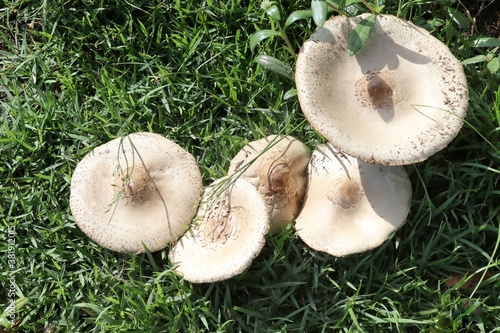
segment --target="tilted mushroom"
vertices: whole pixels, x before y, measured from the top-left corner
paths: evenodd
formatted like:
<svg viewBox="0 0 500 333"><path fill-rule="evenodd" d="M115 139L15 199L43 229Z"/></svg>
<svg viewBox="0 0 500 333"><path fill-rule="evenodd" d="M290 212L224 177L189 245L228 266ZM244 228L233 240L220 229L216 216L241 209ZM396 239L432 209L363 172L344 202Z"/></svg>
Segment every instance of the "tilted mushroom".
<svg viewBox="0 0 500 333"><path fill-rule="evenodd" d="M260 252L265 243L265 237L269 229L269 218L264 200L253 185L243 178L233 179L225 177L206 188L198 212L190 229L182 236L169 253L170 260L174 266L174 270L188 281L195 283L208 283L228 279L243 272Z"/></svg>
<svg viewBox="0 0 500 333"><path fill-rule="evenodd" d="M312 126L330 142L343 151L367 162L385 165L403 165L422 161L445 147L458 133L463 124L468 102L468 89L463 67L444 44L425 30L411 23L390 15L378 15L372 33L363 48L353 56L347 55L348 39L355 26L369 14L354 17L337 16L330 19L305 42L298 57L295 77L301 109Z"/></svg>
<svg viewBox="0 0 500 333"><path fill-rule="evenodd" d="M271 229L273 233L277 233L285 226L295 219L300 209L306 188L307 180L307 166L309 159L309 154L305 145L298 140L290 136L282 136L272 135L265 138L248 143L232 160L227 175L235 175L243 177L251 181L265 199L270 217Z"/></svg>
<svg viewBox="0 0 500 333"><path fill-rule="evenodd" d="M398 228L404 223L409 212L411 193L411 183L403 166L382 166L370 164L341 153L330 144L320 145L313 151L308 169L309 173L309 183L303 208L297 219L295 224L298 236L308 245L312 248L336 256L343 256L372 249L380 245Z"/></svg>
<svg viewBox="0 0 500 333"><path fill-rule="evenodd" d="M71 184L70 207L77 224L83 232L99 244L111 250L136 253L143 252L145 245L151 252L162 249L182 235L196 213L198 204L203 191L201 173L194 157L175 143L158 134L140 132L110 141L96 148L85 156L78 164L73 174Z"/></svg>

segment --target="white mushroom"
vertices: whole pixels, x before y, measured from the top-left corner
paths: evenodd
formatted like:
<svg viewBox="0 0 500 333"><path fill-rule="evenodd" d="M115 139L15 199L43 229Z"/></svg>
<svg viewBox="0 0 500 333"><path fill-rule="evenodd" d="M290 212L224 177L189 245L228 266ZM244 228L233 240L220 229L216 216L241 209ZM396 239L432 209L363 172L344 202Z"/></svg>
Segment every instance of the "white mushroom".
<svg viewBox="0 0 500 333"><path fill-rule="evenodd" d="M309 154L305 145L298 140L290 136L282 136L272 135L265 138L248 143L232 160L227 175L234 175L248 179L258 190L264 198L270 215L271 228L273 233L278 233L282 227L293 221L299 212L305 192L307 183L307 166L309 159Z"/></svg>
<svg viewBox="0 0 500 333"><path fill-rule="evenodd" d="M309 173L309 184L303 208L296 221L297 234L307 245L316 250L328 253L335 256L343 256L372 249L378 246L403 224L409 212L411 193L411 183L403 166L382 166L370 164L341 153L330 144L324 144L319 146L313 151L308 169Z"/></svg>
<svg viewBox="0 0 500 333"><path fill-rule="evenodd" d="M265 237L269 229L269 218L264 200L251 183L241 177L235 180L225 177L206 188L199 210L192 226L179 240L169 253L169 257L174 266L174 270L188 281L195 283L207 283L228 279L243 272L260 252L265 243Z"/></svg>
<svg viewBox="0 0 500 333"><path fill-rule="evenodd" d="M125 251L134 253L143 252L145 246L151 251L160 250L183 234L196 212L203 190L201 174L194 157L178 145L158 134L148 133L136 133L113 140L96 148L85 156L78 164L73 174L71 184L70 207L77 224L85 234L102 246L115 251Z"/></svg>
<svg viewBox="0 0 500 333"><path fill-rule="evenodd" d="M298 57L295 76L301 109L314 128L338 148L350 155L371 163L386 165L402 165L422 161L443 148L457 135L463 124L468 102L468 88L462 65L442 42L433 37L429 32L411 23L389 15L378 15L372 33L363 48L354 56L348 56L347 41L354 28L367 14L355 17L336 16L330 19L305 42Z"/></svg>

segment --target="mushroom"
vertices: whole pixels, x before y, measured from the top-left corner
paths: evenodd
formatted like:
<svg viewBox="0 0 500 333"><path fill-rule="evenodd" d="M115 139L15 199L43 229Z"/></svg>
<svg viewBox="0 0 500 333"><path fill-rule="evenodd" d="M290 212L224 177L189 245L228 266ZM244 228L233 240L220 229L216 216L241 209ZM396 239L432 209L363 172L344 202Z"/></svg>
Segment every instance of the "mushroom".
<svg viewBox="0 0 500 333"><path fill-rule="evenodd" d="M89 153L78 163L72 177L70 199L70 207L77 224L84 233L103 247L116 251L137 253L145 251L145 246L151 251L158 251L182 235L196 213L198 204L203 191L201 173L194 157L178 145L158 134L140 132L112 140L96 148Z"/></svg>
<svg viewBox="0 0 500 333"><path fill-rule="evenodd" d="M190 229L183 235L170 251L169 257L174 266L174 270L186 280L195 283L208 283L228 279L243 272L260 252L265 243L265 237L269 229L269 218L264 200L252 184L243 178L233 179L224 177L207 187L202 198L199 210Z"/></svg>
<svg viewBox="0 0 500 333"><path fill-rule="evenodd" d="M305 145L298 140L290 136L282 136L272 135L250 143L243 147L233 159L230 164L228 175L237 175L247 179L256 187L265 200L270 217L271 229L275 234L281 231L282 227L294 220L300 209L307 185L307 166L309 159L309 154Z"/></svg>
<svg viewBox="0 0 500 333"><path fill-rule="evenodd" d="M308 245L312 248L339 257L372 249L380 245L397 229L403 224L409 212L411 193L411 184L408 176L403 166L381 166L367 163L342 153L334 148L331 144L321 144L313 151L308 168L309 176L309 183L303 208L296 220L296 228L298 236Z"/></svg>
<svg viewBox="0 0 500 333"><path fill-rule="evenodd" d="M411 23L390 15L378 15L372 32L364 47L354 56L347 55L348 39L355 26L369 14L353 17L336 16L330 19L305 42L298 57L295 76L299 100L302 111L312 126L330 142L346 153L367 162L385 165L403 165L422 161L445 147L458 133L463 124L468 102L468 88L462 65L442 42L433 37L429 32Z"/></svg>

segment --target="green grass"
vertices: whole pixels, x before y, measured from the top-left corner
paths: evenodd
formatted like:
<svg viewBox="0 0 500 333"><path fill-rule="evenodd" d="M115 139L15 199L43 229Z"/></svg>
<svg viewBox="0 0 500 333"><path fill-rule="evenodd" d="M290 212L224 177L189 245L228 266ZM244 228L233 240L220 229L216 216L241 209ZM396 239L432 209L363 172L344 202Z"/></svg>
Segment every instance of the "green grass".
<svg viewBox="0 0 500 333"><path fill-rule="evenodd" d="M409 221L378 249L344 258L336 258L311 250L296 237L292 228L269 238L266 245L247 272L228 281L194 286L172 273L167 257L168 250L138 255L120 254L104 250L86 237L77 227L68 207L70 177L78 161L93 148L109 140L139 130L163 134L191 152L198 160L206 184L224 175L233 156L249 141L271 134L286 133L299 138L312 149L323 140L304 120L296 97L284 99L294 83L254 63L256 55L268 54L294 68L294 59L285 42L277 37L260 42L252 54L248 43L251 35L261 29L276 29L256 0L202 1L4 1L0 14L0 250L0 312L9 306L10 278L14 276L16 298L30 298L17 315L15 332L284 332L494 332L500 327L500 261L498 257L500 214L500 77L487 64L500 53L493 47L478 47L474 42L478 35L471 22L476 17L456 1L388 1L384 13L396 14L425 27L446 43L460 60L476 59L465 66L470 92L469 113L461 133L446 149L422 163L408 167L414 189ZM298 21L285 31L296 52L314 29L312 19ZM469 288L447 287L444 282L453 274L486 273L482 282ZM308 9L309 1L291 0L277 3L283 18L295 10ZM10 251L8 227L16 227L14 252ZM8 261L8 254L16 254L13 270ZM360 3L351 14L367 11Z"/></svg>

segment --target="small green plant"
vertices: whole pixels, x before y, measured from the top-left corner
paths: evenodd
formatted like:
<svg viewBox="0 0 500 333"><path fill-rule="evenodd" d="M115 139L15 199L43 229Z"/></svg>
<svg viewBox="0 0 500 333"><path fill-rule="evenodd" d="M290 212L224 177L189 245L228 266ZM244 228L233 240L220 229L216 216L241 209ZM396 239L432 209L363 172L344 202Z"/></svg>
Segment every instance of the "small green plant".
<svg viewBox="0 0 500 333"><path fill-rule="evenodd" d="M470 65L480 63L486 63L486 67L490 73L494 75L500 72L500 39L492 37L479 37L472 39L473 48L489 49L485 54L476 55L462 61L463 65Z"/></svg>
<svg viewBox="0 0 500 333"><path fill-rule="evenodd" d="M265 11L271 22L273 29L265 29L255 32L250 38L249 42L251 51L254 52L257 45L266 39L273 37L280 37L285 43L288 50L295 60L297 59L297 53L287 34L287 29L294 23L301 20L312 18L317 28L322 28L327 18L329 12L337 12L344 15L349 15L354 12L351 7L358 3L362 3L372 14L368 16L359 22L351 34L348 43L348 52L350 56L355 55L365 44L368 39L375 24L376 17L382 10L384 6L379 4L379 0L372 4L364 0L345 1L319 0L311 0L310 9L298 10L294 11L288 16L284 22L279 8L275 2L268 0L263 0L261 4L261 9ZM294 73L291 66L273 56L265 54L261 54L256 56L255 60L259 65L288 79L294 81Z"/></svg>

